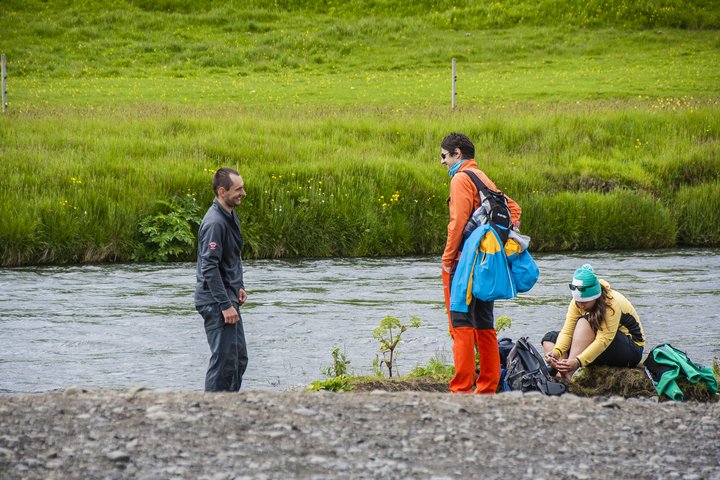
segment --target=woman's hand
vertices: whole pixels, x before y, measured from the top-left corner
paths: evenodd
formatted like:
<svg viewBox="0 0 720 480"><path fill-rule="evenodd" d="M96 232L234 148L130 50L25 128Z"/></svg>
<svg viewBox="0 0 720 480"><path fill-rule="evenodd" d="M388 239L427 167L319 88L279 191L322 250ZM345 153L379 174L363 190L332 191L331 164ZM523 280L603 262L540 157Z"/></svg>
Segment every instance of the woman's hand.
<svg viewBox="0 0 720 480"><path fill-rule="evenodd" d="M579 367L579 363L577 359L557 359L548 355L551 366L557 369L562 376L564 380L570 380L575 372Z"/></svg>

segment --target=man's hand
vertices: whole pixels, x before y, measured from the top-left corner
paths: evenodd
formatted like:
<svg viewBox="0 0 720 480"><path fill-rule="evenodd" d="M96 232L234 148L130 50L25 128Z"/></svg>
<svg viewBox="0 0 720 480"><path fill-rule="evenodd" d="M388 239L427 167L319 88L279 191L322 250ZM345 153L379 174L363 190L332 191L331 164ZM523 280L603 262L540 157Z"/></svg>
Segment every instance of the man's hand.
<svg viewBox="0 0 720 480"><path fill-rule="evenodd" d="M238 300L240 305L243 305L246 301L248 296L245 290L244 289L240 289L238 293Z"/></svg>
<svg viewBox="0 0 720 480"><path fill-rule="evenodd" d="M227 309L222 311L225 321L226 324L235 324L237 323L239 319L239 315L237 311L234 306L231 306L231 307Z"/></svg>

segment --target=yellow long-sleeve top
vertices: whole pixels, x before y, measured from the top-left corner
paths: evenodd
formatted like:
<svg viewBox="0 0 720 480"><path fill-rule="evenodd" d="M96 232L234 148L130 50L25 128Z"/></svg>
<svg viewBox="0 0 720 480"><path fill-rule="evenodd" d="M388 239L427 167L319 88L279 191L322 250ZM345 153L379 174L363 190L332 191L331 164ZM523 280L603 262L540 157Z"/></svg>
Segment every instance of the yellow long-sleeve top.
<svg viewBox="0 0 720 480"><path fill-rule="evenodd" d="M611 289L610 284L601 278L599 282L609 290L610 299L605 318L601 323L594 341L581 353L577 357L583 367L590 364L611 344L618 330L622 333L631 337L637 345L643 346L645 340L644 331L638 315L633 306L621 293ZM554 350L562 358L569 350L574 332L578 319L588 313L578 308L574 299L569 305L564 325L559 335Z"/></svg>
<svg viewBox="0 0 720 480"><path fill-rule="evenodd" d="M442 258L442 264L450 270L460 256L460 248L463 230L472 213L481 205L478 193L472 179L466 174L458 174L464 170L471 170L490 190L499 191L497 187L488 177L485 173L478 169L477 164L474 159L464 161L459 170L452 178L450 184L450 196L449 207L450 219L447 229L447 237L446 244ZM522 211L520 206L505 194L513 223L518 221Z"/></svg>

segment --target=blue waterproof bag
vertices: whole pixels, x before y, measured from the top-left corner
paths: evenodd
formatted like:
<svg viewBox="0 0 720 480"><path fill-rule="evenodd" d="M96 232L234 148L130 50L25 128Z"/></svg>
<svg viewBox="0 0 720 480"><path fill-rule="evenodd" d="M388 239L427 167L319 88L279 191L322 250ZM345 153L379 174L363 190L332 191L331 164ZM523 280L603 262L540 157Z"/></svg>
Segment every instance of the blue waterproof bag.
<svg viewBox="0 0 720 480"><path fill-rule="evenodd" d="M514 283L518 293L523 293L529 291L535 284L539 277L539 269L536 263L527 249L522 252L508 256L508 261Z"/></svg>

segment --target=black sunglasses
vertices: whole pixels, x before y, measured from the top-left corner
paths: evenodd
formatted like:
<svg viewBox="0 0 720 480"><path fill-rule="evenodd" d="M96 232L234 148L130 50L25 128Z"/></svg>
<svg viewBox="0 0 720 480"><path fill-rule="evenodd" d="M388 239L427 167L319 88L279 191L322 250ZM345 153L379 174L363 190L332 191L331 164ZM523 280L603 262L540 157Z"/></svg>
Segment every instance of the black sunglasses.
<svg viewBox="0 0 720 480"><path fill-rule="evenodd" d="M593 287L596 285L582 286L578 286L571 283L569 285L570 290L576 290L580 292L583 292L589 288Z"/></svg>
<svg viewBox="0 0 720 480"><path fill-rule="evenodd" d="M446 159L447 156L452 156L455 154L451 153L441 153L440 155L443 160Z"/></svg>

